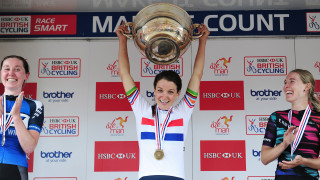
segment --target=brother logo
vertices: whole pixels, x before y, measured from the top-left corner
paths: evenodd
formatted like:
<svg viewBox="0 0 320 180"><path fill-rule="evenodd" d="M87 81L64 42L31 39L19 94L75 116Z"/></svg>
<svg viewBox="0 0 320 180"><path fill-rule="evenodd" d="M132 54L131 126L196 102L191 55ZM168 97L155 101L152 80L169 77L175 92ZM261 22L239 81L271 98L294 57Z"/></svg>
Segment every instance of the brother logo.
<svg viewBox="0 0 320 180"><path fill-rule="evenodd" d="M71 156L72 152L63 152L59 151L49 152L45 152L41 151L41 158L71 158Z"/></svg>
<svg viewBox="0 0 320 180"><path fill-rule="evenodd" d="M74 92L70 93L71 92L66 92L66 93L61 91L59 92L60 91L50 93L48 92L43 91L43 97L46 98L73 98L73 96Z"/></svg>
<svg viewBox="0 0 320 180"><path fill-rule="evenodd" d="M146 90L146 96L149 97L154 97L154 92L153 92Z"/></svg>
<svg viewBox="0 0 320 180"><path fill-rule="evenodd" d="M257 151L253 149L252 150L252 155L255 157L260 157L261 155L261 151Z"/></svg>
<svg viewBox="0 0 320 180"><path fill-rule="evenodd" d="M281 91L274 90L276 91L269 90L271 89L266 90L266 89L258 91L255 91L251 89L250 92L251 96L281 96L281 92L283 91L279 90Z"/></svg>

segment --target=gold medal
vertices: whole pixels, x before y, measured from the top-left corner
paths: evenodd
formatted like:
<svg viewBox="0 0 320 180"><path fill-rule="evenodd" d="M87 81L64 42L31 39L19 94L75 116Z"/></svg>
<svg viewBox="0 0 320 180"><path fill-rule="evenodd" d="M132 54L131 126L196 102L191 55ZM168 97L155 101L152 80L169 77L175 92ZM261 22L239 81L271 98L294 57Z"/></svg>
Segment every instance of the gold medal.
<svg viewBox="0 0 320 180"><path fill-rule="evenodd" d="M159 160L163 159L164 155L164 154L163 150L157 149L154 154L155 159Z"/></svg>

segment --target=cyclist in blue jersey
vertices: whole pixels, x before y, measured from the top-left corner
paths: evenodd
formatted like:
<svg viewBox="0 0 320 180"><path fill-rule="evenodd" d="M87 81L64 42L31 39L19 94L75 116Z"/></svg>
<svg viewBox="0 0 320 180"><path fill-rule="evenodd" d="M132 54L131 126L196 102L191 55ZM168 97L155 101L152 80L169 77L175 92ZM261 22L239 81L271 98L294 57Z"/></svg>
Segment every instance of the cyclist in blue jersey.
<svg viewBox="0 0 320 180"><path fill-rule="evenodd" d="M320 144L320 107L318 97L314 94L315 86L315 81L312 75L309 71L300 69L295 69L288 74L284 82L283 90L286 96L286 101L291 103L291 109L272 113L269 119L266 130L261 151L261 162L266 165L276 159L278 159L278 163L275 175L275 180L318 180L319 176L318 169L320 169L320 160L319 156Z"/></svg>
<svg viewBox="0 0 320 180"><path fill-rule="evenodd" d="M4 93L0 98L0 116L1 114L0 124L0 180L28 180L28 168L27 155L33 152L37 145L43 123L44 115L44 109L43 104L39 101L32 99L25 98L22 89L23 85L30 75L29 66L26 60L20 56L12 55L4 58L1 64L1 81L4 87Z"/></svg>

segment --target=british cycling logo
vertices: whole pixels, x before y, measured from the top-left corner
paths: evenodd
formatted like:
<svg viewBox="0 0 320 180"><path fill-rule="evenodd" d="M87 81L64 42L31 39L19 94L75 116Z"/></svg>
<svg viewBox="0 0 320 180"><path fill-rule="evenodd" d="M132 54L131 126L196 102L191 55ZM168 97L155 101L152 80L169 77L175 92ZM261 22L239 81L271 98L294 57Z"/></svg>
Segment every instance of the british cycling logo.
<svg viewBox="0 0 320 180"><path fill-rule="evenodd" d="M73 99L74 92L67 92L59 91L49 92L43 91L43 98L48 100L49 103L61 103L59 102L64 103L69 102L70 99Z"/></svg>
<svg viewBox="0 0 320 180"><path fill-rule="evenodd" d="M265 101L267 100L272 101L276 100L281 96L282 90L269 90L271 89L256 90L250 89L250 95L256 99L256 101Z"/></svg>
<svg viewBox="0 0 320 180"><path fill-rule="evenodd" d="M210 68L214 70L214 75L217 76L227 76L229 72L228 65L231 61L231 58L233 57L229 57L228 60L224 57L218 60L214 63L211 63Z"/></svg>
<svg viewBox="0 0 320 180"><path fill-rule="evenodd" d="M124 117L126 118L120 117L118 117L112 120L112 122L107 122L106 129L109 130L110 135L113 136L123 136L125 132L124 126L128 119L128 116Z"/></svg>
<svg viewBox="0 0 320 180"><path fill-rule="evenodd" d="M320 13L318 12L314 12L310 13L306 13L306 17L307 21L306 24L307 28L307 32L320 32Z"/></svg>
<svg viewBox="0 0 320 180"><path fill-rule="evenodd" d="M246 134L249 135L264 135L265 133L265 132L269 117L268 115L246 115Z"/></svg>
<svg viewBox="0 0 320 180"><path fill-rule="evenodd" d="M228 135L230 132L229 125L232 121L233 115L232 115L228 117L227 116L223 116L218 119L217 121L213 121L211 125L211 128L215 129L215 134L218 135Z"/></svg>
<svg viewBox="0 0 320 180"><path fill-rule="evenodd" d="M79 136L79 117L75 116L74 117L72 116L68 117L67 116L63 117L45 117L44 122L42 129L41 137L68 137Z"/></svg>
<svg viewBox="0 0 320 180"><path fill-rule="evenodd" d="M110 72L111 77L119 77L119 71L118 64L118 60L116 60L113 64L109 64L107 68L108 72L109 70Z"/></svg>
<svg viewBox="0 0 320 180"><path fill-rule="evenodd" d="M81 67L81 59L79 58L40 58L39 61L39 65L38 74L39 78L78 78L80 77Z"/></svg>
<svg viewBox="0 0 320 180"><path fill-rule="evenodd" d="M40 153L40 157L46 161L44 162L51 163L63 163L67 162L67 160L71 158L72 154L72 152L64 152L59 150L57 151L47 152L41 151Z"/></svg>
<svg viewBox="0 0 320 180"><path fill-rule="evenodd" d="M183 59L180 57L174 62L170 64L166 65L161 65L153 63L152 62L145 58L141 58L141 76L144 77L155 77L155 76L163 71L171 70L176 72L179 76L183 76Z"/></svg>
<svg viewBox="0 0 320 180"><path fill-rule="evenodd" d="M244 57L244 75L247 76L278 76L283 75L283 76L287 74L287 61L286 56L248 56Z"/></svg>
<svg viewBox="0 0 320 180"><path fill-rule="evenodd" d="M5 35L23 35L30 34L31 32L31 16L1 16L0 19L1 25L1 29L0 34Z"/></svg>

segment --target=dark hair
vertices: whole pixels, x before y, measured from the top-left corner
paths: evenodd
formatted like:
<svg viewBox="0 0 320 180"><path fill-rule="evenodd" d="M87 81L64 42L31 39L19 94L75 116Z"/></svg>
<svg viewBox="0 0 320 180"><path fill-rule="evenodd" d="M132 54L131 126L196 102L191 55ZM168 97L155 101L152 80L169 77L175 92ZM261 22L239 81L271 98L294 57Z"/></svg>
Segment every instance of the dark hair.
<svg viewBox="0 0 320 180"><path fill-rule="evenodd" d="M308 101L310 101L312 106L315 111L320 112L320 102L317 96L314 92L315 88L315 81L313 75L307 70L299 69L295 69L290 72L290 73L294 72L298 74L300 78L304 85L305 84L310 83L311 85L308 96Z"/></svg>
<svg viewBox="0 0 320 180"><path fill-rule="evenodd" d="M165 79L165 80L173 82L177 87L177 92L179 92L181 90L182 86L182 81L179 75L175 71L170 70L166 71L162 71L161 73L157 74L154 80L153 86L154 84L154 89L156 89L157 84L160 80ZM152 116L155 116L156 104L152 106Z"/></svg>
<svg viewBox="0 0 320 180"><path fill-rule="evenodd" d="M24 69L25 69L26 74L29 74L30 70L29 69L29 65L25 58L21 57L22 56L12 55L8 55L10 56L6 56L1 62L1 67L0 67L2 71L2 68L4 61L10 58L15 58L20 60L21 61L22 61Z"/></svg>

